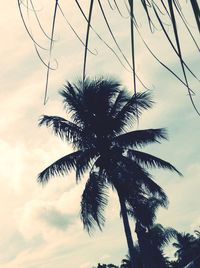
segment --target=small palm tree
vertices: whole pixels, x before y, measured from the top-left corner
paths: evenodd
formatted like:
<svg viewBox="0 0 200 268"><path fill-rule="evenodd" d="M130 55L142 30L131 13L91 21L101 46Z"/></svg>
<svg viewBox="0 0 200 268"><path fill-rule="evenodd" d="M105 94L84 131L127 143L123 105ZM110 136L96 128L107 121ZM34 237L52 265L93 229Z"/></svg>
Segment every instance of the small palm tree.
<svg viewBox="0 0 200 268"><path fill-rule="evenodd" d="M96 266L92 268L118 268L119 268L119 267L111 263L109 264L102 264L98 263L97 267Z"/></svg>
<svg viewBox="0 0 200 268"><path fill-rule="evenodd" d="M81 218L85 228L89 231L97 224L101 230L105 220L103 213L105 207L107 203L107 190L109 186L116 190L118 195L121 208L121 212L131 260L133 265L133 261L136 254L134 249L132 237L128 219L127 208L132 193L145 188L154 193L162 193L161 189L154 181L150 175L145 169L145 167L156 167L163 168L178 172L176 168L169 163L154 156L137 150L148 144L156 142L166 138L166 133L165 129L149 129L132 131L128 132L133 123L137 121L143 110L151 108L153 103L150 96L149 92L139 93L132 96L127 90L123 89L119 82L115 80L101 78L92 80L86 79L83 84L82 80L76 84L72 84L68 83L61 92L64 102L65 108L71 117L71 121L65 119L57 116L42 116L39 125L45 125L52 128L53 132L61 138L72 144L76 151L63 157L52 164L42 171L38 177L38 182L46 184L50 177L60 175L67 175L72 169L76 169L76 180L79 181L83 174L89 170L89 176L82 196L81 207Z"/></svg>
<svg viewBox="0 0 200 268"><path fill-rule="evenodd" d="M121 263L120 268L131 268L131 260L129 255L125 255L127 256L123 259L122 259ZM137 256L136 264L137 262L136 267L139 268L138 262L138 258ZM136 251L138 252L138 256L139 256L139 249L136 245Z"/></svg>
<svg viewBox="0 0 200 268"><path fill-rule="evenodd" d="M194 246L196 241L195 237L191 234L187 233L181 233L177 232L176 238L176 242L172 245L177 249L175 253L175 257L177 257L177 260L179 264L179 267L182 267L186 265L196 257Z"/></svg>
<svg viewBox="0 0 200 268"><path fill-rule="evenodd" d="M160 224L155 224L156 214L157 210L160 206L167 207L167 200L163 195L158 196L154 196L150 193L146 194L143 196L138 196L135 202L135 207L132 206L129 211L130 215L135 218L136 222L136 230L141 258L143 265L142 267L146 268L146 267L150 268L159 267L166 267L166 259L163 254L164 247L169 243L170 239L176 235L176 231L171 228L165 228Z"/></svg>
<svg viewBox="0 0 200 268"><path fill-rule="evenodd" d="M151 245L151 249L152 257L154 260L154 266L150 266L153 267L167 268L169 264L169 260L168 259L164 254L164 250L171 240L171 239L175 237L177 232L175 229L169 227L165 227L160 224L154 224L151 228L149 232L149 235L150 241L149 245Z"/></svg>

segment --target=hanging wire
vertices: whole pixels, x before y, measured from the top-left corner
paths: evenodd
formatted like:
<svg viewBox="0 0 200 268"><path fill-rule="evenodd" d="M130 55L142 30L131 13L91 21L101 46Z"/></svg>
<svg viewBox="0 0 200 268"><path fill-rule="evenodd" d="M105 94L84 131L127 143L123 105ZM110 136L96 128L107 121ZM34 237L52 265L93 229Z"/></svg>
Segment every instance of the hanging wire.
<svg viewBox="0 0 200 268"><path fill-rule="evenodd" d="M85 47L84 56L83 71L83 81L84 83L86 73L86 69L87 55L89 38L90 28L91 21L92 17L92 13L93 9L94 0L91 0L90 3L89 13L87 27L86 36Z"/></svg>
<svg viewBox="0 0 200 268"><path fill-rule="evenodd" d="M113 0L117 10L121 17L124 18L128 19L130 17L128 16L124 16L121 11L116 1L117 0Z"/></svg>
<svg viewBox="0 0 200 268"><path fill-rule="evenodd" d="M138 27L136 27L136 29L139 35L145 46L153 57L165 68L177 78L188 90L189 96L192 104L194 108L198 115L200 115L200 114L194 102L192 95L194 95L194 91L189 87L189 84L187 80L185 80L185 76L184 78L185 82L173 71L168 67L161 61L158 58L152 51L149 47L144 39L141 34ZM195 75L191 72L196 79L198 80ZM154 6L153 8L155 8ZM183 64L185 64L184 62ZM187 79L187 75L186 78ZM173 46L173 43L172 44Z"/></svg>
<svg viewBox="0 0 200 268"><path fill-rule="evenodd" d="M26 31L29 36L35 45L39 47L39 48L47 51L48 49L41 46L34 38L30 30L29 30L24 17L21 7L22 1L18 0L17 1L19 10L22 21Z"/></svg>
<svg viewBox="0 0 200 268"><path fill-rule="evenodd" d="M146 87L138 76L135 70L135 30L136 30L145 46L150 53L157 61L180 81L183 85L187 87L188 93L192 104L197 113L200 114L193 100L194 91L190 88L187 73L188 72L196 79L199 81L199 79L188 66L184 60L179 36L177 21L177 16L179 16L185 27L190 37L193 41L198 51L200 51L200 47L193 34L184 15L180 1L176 0L166 0L168 1L161 0L159 1L170 20L173 30L175 41L173 42L166 29L165 23L161 17L165 14L155 0L140 0L148 21L149 27L151 32L154 32L156 28L152 20L153 14L161 27L161 31L163 32L169 43L179 59L184 79L183 80L170 68L161 61L152 51L140 33L139 28L134 13L133 0L128 0L129 5L128 12L131 19L130 23L131 37L132 63L131 65L119 45L111 28L100 0L97 1L102 15L114 42L121 56L119 56L116 52L94 29L91 24L93 10L94 0L90 1L89 15L86 17L78 1L76 0L75 1L87 23L87 27L85 39L85 42L83 42L65 15L57 0L55 2L51 30L51 37L45 31L38 15L38 11L35 7L33 0L17 0L18 7L22 21L26 31L33 43L37 54L42 63L47 67L46 82L44 98L44 105L46 104L48 97L48 86L50 70L54 70L58 67L58 63L55 59L55 66L51 66L53 45L55 41L54 38L57 10L58 9L73 32L85 48L84 50L83 73L83 81L86 75L87 57L88 51L94 55L97 55L97 50L91 51L88 46L89 42L90 29L94 32L101 42L103 42L110 51L115 55L119 62L126 70L130 71L125 65L121 59L122 57L130 69L133 75L134 90L136 94L136 79L146 88ZM25 18L22 7L26 7L27 11L32 11L39 27L44 36L50 41L49 48L44 47L38 43L33 34L32 31ZM200 32L200 10L197 0L189 0L197 26ZM124 17L120 9L116 0L107 0L112 11L117 10L121 17ZM41 55L40 50L49 51L49 56L48 63L45 62ZM126 0L123 0L127 7Z"/></svg>
<svg viewBox="0 0 200 268"><path fill-rule="evenodd" d="M167 39L173 50L181 61L184 67L198 80L199 80L196 76L188 66L185 62L182 57L182 53L180 56L178 48L176 48L171 39L165 28L159 15L155 7L153 5L153 9L160 25ZM176 30L176 27L173 26L173 30ZM177 40L179 44L179 37ZM170 18L171 20L171 17Z"/></svg>
<svg viewBox="0 0 200 268"><path fill-rule="evenodd" d="M135 63L135 48L134 31L134 23L132 19L134 17L134 13L133 0L129 0L130 12L130 21L131 37L131 48L132 62L132 66L133 70L136 70ZM135 97L137 92L136 78L136 74L137 73L133 72L133 85L134 91Z"/></svg>
<svg viewBox="0 0 200 268"><path fill-rule="evenodd" d="M136 77L141 84L145 89L148 89L144 84L140 78L138 76L132 66L129 62L119 45L117 41L109 24L106 16L104 11L100 0L98 0L99 6L101 11L106 24L109 31L117 47L124 59L127 63L131 69L135 74Z"/></svg>
<svg viewBox="0 0 200 268"><path fill-rule="evenodd" d="M171 18L173 26L174 33L177 47L179 57L181 66L185 81L186 84L188 89L188 93L192 104L198 115L200 115L200 113L197 108L194 102L192 95L193 91L191 92L190 88L189 87L188 81L185 69L184 60L183 60L181 48L179 40L178 31L175 17L174 12L172 1L173 0L168 0L168 4L171 16Z"/></svg>
<svg viewBox="0 0 200 268"><path fill-rule="evenodd" d="M56 17L58 5L58 0L56 0L55 3L54 11L53 15L51 36L50 42L49 53L49 57L47 69L46 78L45 92L44 97L44 104L45 106L48 100L48 85L50 72L50 68L52 52L54 36L55 26L56 21Z"/></svg>
<svg viewBox="0 0 200 268"><path fill-rule="evenodd" d="M91 29L96 35L103 44L115 55L117 59L124 69L126 69L126 71L131 72L123 63L119 56L118 55L112 47L100 36L90 23L90 27ZM81 13L86 21L88 22L88 20L82 8L77 0L75 0L76 3Z"/></svg>
<svg viewBox="0 0 200 268"><path fill-rule="evenodd" d="M69 21L66 16L64 12L63 13L63 9L59 3L58 2L58 7L60 11L66 22L75 35L84 47L86 47L85 43L83 41L75 30L74 28ZM98 55L98 52L96 48L94 51L92 51L88 48L87 47L88 52L89 52L94 55L96 55L94 56Z"/></svg>
<svg viewBox="0 0 200 268"><path fill-rule="evenodd" d="M42 25L39 18L37 14L37 12L35 8L32 0L29 0L31 4L33 13L34 13L35 17L40 28L42 32L46 37L47 39L51 40L51 36L50 38L49 36L46 32L42 26ZM53 41L55 41L54 39Z"/></svg>

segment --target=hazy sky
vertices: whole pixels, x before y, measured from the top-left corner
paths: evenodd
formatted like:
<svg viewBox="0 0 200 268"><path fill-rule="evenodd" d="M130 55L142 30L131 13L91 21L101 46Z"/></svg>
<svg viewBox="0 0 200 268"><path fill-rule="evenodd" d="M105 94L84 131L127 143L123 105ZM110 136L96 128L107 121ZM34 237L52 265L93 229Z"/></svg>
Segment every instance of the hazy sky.
<svg viewBox="0 0 200 268"><path fill-rule="evenodd" d="M58 115L65 115L58 91L67 80L74 81L81 76L83 60L83 47L65 22L64 18L58 13L57 19L55 42L52 55L59 63L58 69L50 74L48 101L45 107L43 103L46 70L37 57L32 43L26 32L21 20L16 1L3 1L0 18L1 46L0 54L1 64L1 85L0 89L1 99L1 124L0 147L1 152L0 169L0 193L1 199L0 214L1 218L0 231L0 267L7 268L59 268L70 267L90 268L99 262L119 264L121 259L128 253L122 225L119 215L119 206L115 193L110 193L109 205L106 211L106 223L103 233L97 230L91 237L84 231L79 215L80 198L85 182L76 185L73 173L66 177L53 178L46 187L42 187L36 183L37 174L51 163L71 150L68 146L52 135L50 130L43 128L38 128L38 120L41 114ZM140 122L138 128L150 128L167 127L169 135L169 141L162 144L148 147L147 150L175 165L185 176L181 178L168 172L153 172L156 180L165 190L169 197L170 202L169 209L160 211L157 221L166 226L170 226L182 231L192 232L200 223L200 203L199 194L200 188L199 143L200 129L199 125L200 120L192 108L186 89L176 80L153 61L138 40L136 65L138 73L147 86L151 89L156 103L153 109L145 113ZM91 34L90 50L99 52L96 56L88 54L87 75L112 75L120 79L125 86L132 89L132 75L121 66L116 58L102 43L95 34ZM129 21L121 18L117 11L111 11L106 0L109 20L116 35L128 58L130 58L130 43L128 31ZM164 43L160 32L154 34L153 39L147 32L142 23L140 26L158 55L167 62L181 75L180 68L178 62L168 45ZM86 24L71 0L60 2L67 17L84 40ZM199 56L196 49L181 28L183 45L186 59L199 76ZM43 23L45 30L50 34L50 24L54 1L32 1L38 9L38 13ZM94 26L108 44L117 50L104 24L98 8L96 8ZM48 41L39 31L33 18L33 14L30 10L30 22L34 35L43 46L48 46ZM189 76L192 86L196 91L196 102L200 100L198 92L199 83ZM187 18L198 40L197 31L191 18L188 3ZM48 52L42 51L43 58L48 61ZM142 20L144 14L138 9L138 17ZM138 84L138 90L145 90L142 86ZM130 223L134 232L134 222ZM127 15L125 7L122 14Z"/></svg>

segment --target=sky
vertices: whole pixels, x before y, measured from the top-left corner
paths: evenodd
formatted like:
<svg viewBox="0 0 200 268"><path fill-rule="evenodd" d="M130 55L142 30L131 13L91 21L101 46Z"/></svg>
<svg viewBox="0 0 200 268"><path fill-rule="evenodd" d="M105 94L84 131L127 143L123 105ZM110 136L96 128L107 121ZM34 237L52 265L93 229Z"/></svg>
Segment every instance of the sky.
<svg viewBox="0 0 200 268"><path fill-rule="evenodd" d="M66 23L62 15L58 13L55 34L56 41L53 48L52 65L56 66L56 59L58 63L58 68L50 73L47 105L43 105L46 69L35 53L33 44L26 32L21 19L17 5L17 1L3 1L0 17L1 47L0 53L1 65L0 79L1 83L0 92L1 101L0 170L0 194L1 198L0 213L1 218L0 233L0 268L38 268L67 267L90 268L99 262L119 264L121 260L128 253L121 219L119 215L119 204L115 193L111 191L108 206L105 212L106 216L106 223L103 232L96 230L90 237L84 229L80 217L80 199L86 180L86 176L77 186L73 173L65 177L52 178L44 188L37 183L37 174L54 161L73 150L53 135L50 130L44 127L38 128L38 120L42 114L66 116L62 104L62 100L58 93L67 80L73 82L82 75L83 58L84 48ZM191 232L200 225L200 201L199 197L200 183L199 146L200 120L191 105L186 88L160 66L154 62L145 50L141 42L137 39L136 48L136 67L139 75L147 86L151 89L155 103L154 108L144 113L135 129L167 127L169 140L157 145L149 146L146 150L172 163L183 173L183 177L164 171L151 171L156 181L161 185L168 195L170 203L167 210L160 210L157 218L157 222L173 227L180 231ZM123 68L116 58L93 32L91 35L90 50L98 55L88 54L87 75L92 77L102 75L117 77L125 87L132 90L132 74ZM162 37L160 30L152 35L147 32L145 25L141 23L140 27L156 53L175 70L181 75L180 67L174 54ZM109 20L118 40L126 55L130 59L130 43L128 29L128 20L120 17L116 10L111 10L107 2L103 2L107 7ZM59 1L69 21L84 40L86 24L74 5L74 1ZM197 50L181 27L182 41L185 58L194 71L199 75L199 56ZM49 35L54 1L40 0L34 2L45 29ZM109 45L117 50L104 24L98 8L96 6L94 24L95 28ZM34 35L42 46L48 46L48 41L40 32L30 10L29 21ZM200 95L198 91L199 83L189 76L191 86L195 89L196 94L195 99L198 104ZM190 14L191 9L187 8L186 12L187 18L198 40L198 34ZM139 8L137 15L142 20L144 15ZM48 52L42 51L42 55L47 62ZM127 15L126 9L122 7L123 15ZM130 222L134 234L134 221ZM138 83L138 90L145 89ZM86 2L84 9L89 10Z"/></svg>

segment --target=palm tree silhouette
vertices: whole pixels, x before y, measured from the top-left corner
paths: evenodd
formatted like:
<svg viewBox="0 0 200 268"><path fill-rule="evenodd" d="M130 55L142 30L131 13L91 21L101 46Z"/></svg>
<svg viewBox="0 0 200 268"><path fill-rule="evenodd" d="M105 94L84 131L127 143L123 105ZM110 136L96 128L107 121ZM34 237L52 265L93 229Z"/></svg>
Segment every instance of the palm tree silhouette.
<svg viewBox="0 0 200 268"><path fill-rule="evenodd" d="M176 237L176 242L172 245L177 249L174 256L178 258L177 259L176 262L178 267L182 267L189 264L190 262L197 263L198 263L197 267L199 266L200 260L200 244L199 231L197 230L195 230L195 236L189 233L183 233L177 232ZM195 264L194 267L196 267Z"/></svg>
<svg viewBox="0 0 200 268"><path fill-rule="evenodd" d="M167 246L171 239L176 236L177 231L172 228L166 228L159 224L155 224L156 216L157 209L161 206L166 207L168 203L167 197L162 194L162 192L156 195L152 195L152 193L147 192L142 195L138 193L135 201L134 202L135 206L131 207L128 212L134 218L136 222L136 228L135 230L137 234L139 249L139 258L141 259L142 267L147 268L162 267L166 267L166 258L163 253L165 246Z"/></svg>
<svg viewBox="0 0 200 268"><path fill-rule="evenodd" d="M105 220L103 213L107 203L108 195L107 190L109 186L115 189L118 195L121 208L121 213L132 265L136 254L133 243L127 212L127 204L132 205L130 198L137 190L147 189L154 194L158 194L162 193L162 189L156 184L145 168L154 167L163 168L178 172L176 168L169 163L154 156L137 150L148 144L156 142L166 138L166 133L165 129L149 129L132 131L128 132L144 110L151 108L153 103L149 92L139 93L132 95L126 90L121 85L117 80L101 78L92 80L86 79L84 82L80 81L76 84L68 83L60 93L62 95L65 109L71 115L71 121L65 119L57 116L49 116L45 115L41 117L39 125L45 125L52 128L53 132L61 138L73 145L76 151L63 157L52 164L42 171L38 177L38 182L46 184L51 176L65 175L73 169L76 171L76 180L79 181L83 174L89 170L89 176L82 196L81 207L81 218L85 228L89 231L97 224L101 230Z"/></svg>
<svg viewBox="0 0 200 268"><path fill-rule="evenodd" d="M196 255L194 250L195 240L196 240L194 236L192 234L186 233L181 233L177 232L176 238L176 242L173 243L173 246L177 249L175 253L175 257L177 257L177 261L179 265L179 267L185 266L186 265L196 257L195 255Z"/></svg>
<svg viewBox="0 0 200 268"><path fill-rule="evenodd" d="M163 225L159 224L154 224L151 228L149 232L149 245L151 246L151 250L150 251L152 255L152 259L154 260L154 266L152 264L146 267L155 267L165 268L169 266L169 261L167 257L165 256L164 251L165 247L168 245L171 240L171 239L175 237L177 232L176 230L170 227L164 227Z"/></svg>

